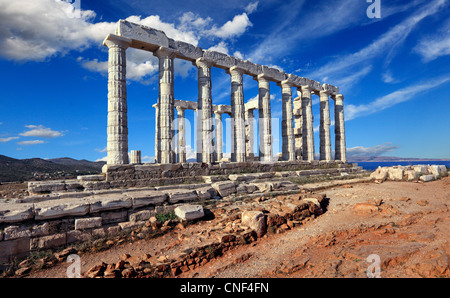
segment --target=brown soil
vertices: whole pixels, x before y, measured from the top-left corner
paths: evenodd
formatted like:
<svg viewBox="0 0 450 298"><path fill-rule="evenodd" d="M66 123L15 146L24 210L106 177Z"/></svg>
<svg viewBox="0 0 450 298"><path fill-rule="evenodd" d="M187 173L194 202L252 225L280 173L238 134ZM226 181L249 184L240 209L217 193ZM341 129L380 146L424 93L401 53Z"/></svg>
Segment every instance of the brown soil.
<svg viewBox="0 0 450 298"><path fill-rule="evenodd" d="M448 206L450 197L450 176L440 180L426 183L402 182L386 182L379 184L369 182L335 187L322 190L330 200L326 213L280 234L269 234L248 245L240 245L204 265L178 275L180 277L367 277L366 271L372 263L367 261L368 256L375 254L379 256L381 264L381 277L450 277L450 214ZM207 232L219 222L217 216L215 220L199 222L184 229L175 229L162 237L148 240L141 240L114 246L106 251L81 254L82 274L102 262L110 264L118 261L122 255L141 256L145 254L151 254L151 262L163 255L170 257L190 247L204 245L215 239ZM61 263L55 267L31 273L29 277L65 277L68 263Z"/></svg>

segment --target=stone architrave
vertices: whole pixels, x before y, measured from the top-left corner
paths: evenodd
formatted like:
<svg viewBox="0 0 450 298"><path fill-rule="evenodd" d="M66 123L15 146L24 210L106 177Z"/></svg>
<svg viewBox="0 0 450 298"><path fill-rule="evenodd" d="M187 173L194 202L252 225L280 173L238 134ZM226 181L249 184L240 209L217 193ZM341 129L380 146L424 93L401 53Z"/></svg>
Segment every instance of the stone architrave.
<svg viewBox="0 0 450 298"><path fill-rule="evenodd" d="M186 162L186 154L185 133L185 109L181 107L178 106L177 108L176 106L177 114L178 133L177 148L178 148L177 153L177 161L178 163L182 163Z"/></svg>
<svg viewBox="0 0 450 298"><path fill-rule="evenodd" d="M156 52L155 50L154 55L159 58L159 116L157 122L159 125L158 131L159 135L160 151L160 163L174 163L175 156L174 153L174 141L173 143L174 129L173 125L174 119L174 62L175 52L170 49L161 47Z"/></svg>
<svg viewBox="0 0 450 298"><path fill-rule="evenodd" d="M109 48L108 71L108 113L107 136L107 165L120 164L128 164L128 138L127 115L127 102L126 79L126 49L131 45L131 39L109 34L104 41L103 44Z"/></svg>
<svg viewBox="0 0 450 298"><path fill-rule="evenodd" d="M216 143L215 141L216 148L215 153L216 151L216 161L220 161L223 157L223 128L222 117L222 113L218 111L214 111L215 121L215 137Z"/></svg>
<svg viewBox="0 0 450 298"><path fill-rule="evenodd" d="M320 160L331 161L331 146L330 125L330 118L329 99L329 95L328 91L320 91Z"/></svg>
<svg viewBox="0 0 450 298"><path fill-rule="evenodd" d="M313 120L312 109L311 88L308 86L301 86L302 99L303 129L302 135L303 141L303 160L311 161L314 160L314 135Z"/></svg>
<svg viewBox="0 0 450 298"><path fill-rule="evenodd" d="M213 130L213 111L211 91L211 68L213 64L212 61L204 58L200 58L196 60L195 64L198 68L198 112L197 117L202 117L197 123L201 124L201 142L202 146L200 151L197 146L197 154L201 153L201 162L206 163L210 163L214 162L214 153ZM200 135L197 135L197 140L199 140Z"/></svg>
<svg viewBox="0 0 450 298"><path fill-rule="evenodd" d="M343 103L344 97L341 93L335 96L335 160L339 160L343 162L347 162L346 153L345 127L344 120L344 105Z"/></svg>
<svg viewBox="0 0 450 298"><path fill-rule="evenodd" d="M232 137L233 145L231 155L231 162L246 162L245 126L245 110L243 88L243 78L244 70L234 66L229 69L229 73L231 77L231 106L233 134L233 139Z"/></svg>
<svg viewBox="0 0 450 298"><path fill-rule="evenodd" d="M282 89L282 159L290 161L295 160L295 148L294 139L293 114L292 91L292 86L294 85L286 80L282 81L280 85Z"/></svg>
<svg viewBox="0 0 450 298"><path fill-rule="evenodd" d="M272 146L271 121L270 93L270 83L269 78L263 74L257 76L259 88L259 100L258 104L259 108L259 161L269 162L273 161Z"/></svg>

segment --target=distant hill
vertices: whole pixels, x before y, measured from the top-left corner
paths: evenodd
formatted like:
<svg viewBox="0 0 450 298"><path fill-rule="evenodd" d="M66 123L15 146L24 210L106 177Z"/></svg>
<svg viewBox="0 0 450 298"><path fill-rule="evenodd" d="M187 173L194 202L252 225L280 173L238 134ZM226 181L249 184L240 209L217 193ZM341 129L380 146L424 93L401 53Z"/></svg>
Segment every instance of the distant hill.
<svg viewBox="0 0 450 298"><path fill-rule="evenodd" d="M450 159L440 159L420 158L407 158L388 156L349 156L348 158L349 162L385 162L406 161L447 161Z"/></svg>
<svg viewBox="0 0 450 298"><path fill-rule="evenodd" d="M59 179L68 179L73 178L78 175L89 174L95 174L100 173L105 162L93 162L85 160L78 160L66 157L46 160L38 158L26 159L14 159L0 154L0 182L8 182L34 180Z"/></svg>

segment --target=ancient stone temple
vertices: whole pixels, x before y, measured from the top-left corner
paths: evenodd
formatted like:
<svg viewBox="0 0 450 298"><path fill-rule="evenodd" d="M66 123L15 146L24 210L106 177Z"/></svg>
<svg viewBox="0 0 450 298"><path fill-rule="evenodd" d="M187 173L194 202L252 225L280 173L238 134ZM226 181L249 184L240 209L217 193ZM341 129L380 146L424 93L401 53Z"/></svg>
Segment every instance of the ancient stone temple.
<svg viewBox="0 0 450 298"><path fill-rule="evenodd" d="M126 66L126 51L129 47L152 52L159 60L159 97L155 106L155 163L170 164L186 162L185 117L185 109L195 110L197 117L197 162L209 164L223 161L223 143L222 114L229 114L231 119L231 162L243 163L249 161L274 162L271 109L270 96L272 92L282 92L282 161L314 161L315 157L313 116L312 111L312 95L320 96L320 161L346 163L345 125L344 121L343 96L337 87L301 77L214 51L205 50L190 44L168 38L164 32L140 25L121 20L118 24L115 34L109 34L103 42L109 49L108 94L107 165L136 164L140 159L133 150L133 161L129 162L128 147ZM176 100L174 94L174 59L190 60L198 69L198 102L193 102ZM214 105L211 90L211 67L223 68L230 76L231 96L229 105ZM252 76L259 84L259 97L257 102L244 103L243 82L243 75ZM334 102L335 128L335 160L332 160L330 122L330 97ZM253 152L254 137L254 109L258 109L258 126L259 148L258 152ZM278 83L280 90L270 90L270 81ZM298 97L293 98L292 89L297 88ZM175 125L175 110L177 114L177 120ZM173 139L177 130L177 140Z"/></svg>

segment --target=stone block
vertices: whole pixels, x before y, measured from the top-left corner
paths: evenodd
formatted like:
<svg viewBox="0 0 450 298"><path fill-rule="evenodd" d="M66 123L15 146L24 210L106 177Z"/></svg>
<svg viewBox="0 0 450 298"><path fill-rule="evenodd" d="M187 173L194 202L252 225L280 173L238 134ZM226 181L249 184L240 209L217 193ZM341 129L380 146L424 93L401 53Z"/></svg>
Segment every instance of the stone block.
<svg viewBox="0 0 450 298"><path fill-rule="evenodd" d="M29 203L17 204L12 204L7 203L3 204L0 204L0 223L12 223L24 221L34 218L34 213L33 204Z"/></svg>
<svg viewBox="0 0 450 298"><path fill-rule="evenodd" d="M118 209L120 210L115 210L111 211L101 212L100 215L102 217L102 221L104 224L108 224L120 222L127 221L128 217L128 211L124 209Z"/></svg>
<svg viewBox="0 0 450 298"><path fill-rule="evenodd" d="M224 69L228 69L237 64L236 58L235 58L226 54L214 51L204 50L203 53L203 57L208 59L214 62L214 64L216 67Z"/></svg>
<svg viewBox="0 0 450 298"><path fill-rule="evenodd" d="M323 84L322 86L323 90L327 91L330 95L335 95L339 94L339 88L332 85L327 84Z"/></svg>
<svg viewBox="0 0 450 298"><path fill-rule="evenodd" d="M16 257L25 256L23 255L29 254L28 253L30 249L30 238L19 238L21 239L17 239L8 241L0 241L0 262L9 262L11 257L15 256Z"/></svg>
<svg viewBox="0 0 450 298"><path fill-rule="evenodd" d="M31 239L30 246L30 250L39 249L44 249L56 247L66 245L66 233L57 233L59 234L54 234L47 236L36 238Z"/></svg>
<svg viewBox="0 0 450 298"><path fill-rule="evenodd" d="M115 210L123 208L132 208L132 199L122 194L102 194L100 195L95 195L87 198L90 204L90 213L94 213L104 211Z"/></svg>
<svg viewBox="0 0 450 298"><path fill-rule="evenodd" d="M88 229L97 228L102 226L102 217L92 217L90 218L81 218L75 219L75 230L81 230Z"/></svg>
<svg viewBox="0 0 450 298"><path fill-rule="evenodd" d="M262 68L262 72L265 76L270 77L273 81L278 82L284 81L287 77L286 73L283 72L277 69L268 67L263 65Z"/></svg>
<svg viewBox="0 0 450 298"><path fill-rule="evenodd" d="M203 56L203 50L200 48L185 42L175 40L173 46L173 47L176 51L176 57L179 58L194 61L199 58Z"/></svg>
<svg viewBox="0 0 450 298"><path fill-rule="evenodd" d="M258 237L259 237L263 236L266 232L266 220L265 216L262 212L258 211L243 211L241 215L241 224L248 227L256 231Z"/></svg>
<svg viewBox="0 0 450 298"><path fill-rule="evenodd" d="M401 168L389 168L388 175L389 179L392 180L403 180L403 178L404 170Z"/></svg>
<svg viewBox="0 0 450 298"><path fill-rule="evenodd" d="M421 177L420 175L420 180L424 182L427 182L435 180L435 176L433 175L422 175Z"/></svg>
<svg viewBox="0 0 450 298"><path fill-rule="evenodd" d="M6 227L4 230L4 240L11 240L21 238L27 238L31 237L31 229L29 226L19 225L13 225Z"/></svg>
<svg viewBox="0 0 450 298"><path fill-rule="evenodd" d="M28 191L35 194L48 193L61 191L65 191L66 189L65 182L63 181L59 181L53 180L55 181L44 181L28 182Z"/></svg>
<svg viewBox="0 0 450 298"><path fill-rule="evenodd" d="M106 179L105 175L100 174L98 175L89 175L77 176L77 180L82 181L104 181Z"/></svg>
<svg viewBox="0 0 450 298"><path fill-rule="evenodd" d="M209 199L218 195L217 191L212 187L201 187L203 188L196 189L197 195L199 199Z"/></svg>
<svg viewBox="0 0 450 298"><path fill-rule="evenodd" d="M182 201L186 202L195 200L198 198L195 190L186 190L180 189L182 190L169 190L168 193L169 198L168 200L170 204L176 203Z"/></svg>
<svg viewBox="0 0 450 298"><path fill-rule="evenodd" d="M212 187L218 192L221 197L225 197L232 194L236 192L236 186L234 182L230 181L225 181L221 182L217 182L212 184Z"/></svg>
<svg viewBox="0 0 450 298"><path fill-rule="evenodd" d="M90 207L88 201L84 199L58 199L60 200L55 200L40 202L35 204L35 220L43 220L59 218L67 216L79 216L86 215L89 211Z"/></svg>
<svg viewBox="0 0 450 298"><path fill-rule="evenodd" d="M167 200L167 195L164 193L160 191L153 191L149 190L151 191L139 191L127 192L125 195L130 198L131 198L133 208L144 207L144 206L153 205L157 205L161 204Z"/></svg>
<svg viewBox="0 0 450 298"><path fill-rule="evenodd" d="M157 30L152 28L122 20L120 20L119 25L117 30L117 34L124 37L134 40L132 46L141 49L155 51L159 46L169 48L169 40L166 35L163 31Z"/></svg>
<svg viewBox="0 0 450 298"><path fill-rule="evenodd" d="M135 222L144 221L149 219L153 216L155 212L150 210L143 210L139 211L131 212L129 215L129 221L131 222Z"/></svg>
<svg viewBox="0 0 450 298"><path fill-rule="evenodd" d="M175 215L177 215L180 219L185 220L193 220L202 218L204 215L204 211L202 206L200 205L193 205L186 204L179 206L174 209Z"/></svg>

